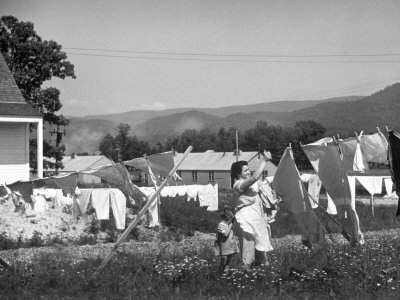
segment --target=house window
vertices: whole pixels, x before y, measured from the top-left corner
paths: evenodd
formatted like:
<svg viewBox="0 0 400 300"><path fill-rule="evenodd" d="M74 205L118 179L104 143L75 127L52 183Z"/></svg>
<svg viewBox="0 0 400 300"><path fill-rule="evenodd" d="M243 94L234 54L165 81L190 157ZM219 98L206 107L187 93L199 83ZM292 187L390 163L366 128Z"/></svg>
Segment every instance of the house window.
<svg viewBox="0 0 400 300"><path fill-rule="evenodd" d="M267 178L268 174L268 170L263 170L262 177L263 179Z"/></svg>
<svg viewBox="0 0 400 300"><path fill-rule="evenodd" d="M197 182L198 177L197 176L197 171L192 171L192 180L193 182Z"/></svg>
<svg viewBox="0 0 400 300"><path fill-rule="evenodd" d="M209 171L209 177L208 181L209 181L213 182L214 180L214 171Z"/></svg>

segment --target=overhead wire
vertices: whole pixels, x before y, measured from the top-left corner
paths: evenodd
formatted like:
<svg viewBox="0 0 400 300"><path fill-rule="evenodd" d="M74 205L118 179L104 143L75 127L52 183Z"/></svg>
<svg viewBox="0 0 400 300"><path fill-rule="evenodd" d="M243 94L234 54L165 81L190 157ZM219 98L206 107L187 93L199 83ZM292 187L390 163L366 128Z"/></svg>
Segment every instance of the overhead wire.
<svg viewBox="0 0 400 300"><path fill-rule="evenodd" d="M319 64L342 63L400 63L400 59L398 60L313 60L270 60L236 59L218 59L196 58L168 57L141 56L112 55L108 54L81 53L72 52L68 52L69 55L87 56L96 57L122 58L154 60L179 61L190 61L213 62L228 62L251 63L292 63L301 64L305 63L314 64Z"/></svg>

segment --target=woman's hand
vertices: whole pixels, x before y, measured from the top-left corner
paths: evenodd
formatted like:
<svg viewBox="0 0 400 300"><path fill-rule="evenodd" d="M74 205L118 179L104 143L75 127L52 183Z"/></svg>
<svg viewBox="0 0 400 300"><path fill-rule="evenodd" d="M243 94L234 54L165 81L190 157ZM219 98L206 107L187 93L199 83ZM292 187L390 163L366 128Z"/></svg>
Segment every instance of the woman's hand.
<svg viewBox="0 0 400 300"><path fill-rule="evenodd" d="M270 152L269 151L265 151L265 149L262 153L263 156L265 161L270 161L272 158L272 156Z"/></svg>

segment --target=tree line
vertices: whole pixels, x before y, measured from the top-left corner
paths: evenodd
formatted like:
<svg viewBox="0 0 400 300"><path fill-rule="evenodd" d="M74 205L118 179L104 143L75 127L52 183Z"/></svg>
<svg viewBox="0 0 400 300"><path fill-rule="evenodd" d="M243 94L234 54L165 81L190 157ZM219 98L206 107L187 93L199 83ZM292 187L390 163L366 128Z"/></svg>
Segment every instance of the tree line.
<svg viewBox="0 0 400 300"><path fill-rule="evenodd" d="M148 142L139 140L135 135L130 135L130 125L122 123L116 127L116 135L106 134L99 144L99 150L101 154L115 161L124 161L143 156L173 150L180 152L184 152L189 146L193 147L192 152L203 152L209 150L213 150L217 152L231 152L235 150L236 146L236 128L220 128L217 132L207 128L199 130L191 129L187 129L178 136L166 139L164 142L159 142L152 148ZM286 147L291 145L294 155L296 163L299 169L307 169L312 168L299 143L306 144L313 142L325 136L326 130L324 126L314 121L304 121L296 122L293 127L284 128L280 126L273 126L264 121L258 121L256 126L243 132L238 131L238 146L241 151L257 151L263 149L270 151L273 156L272 161L277 165Z"/></svg>

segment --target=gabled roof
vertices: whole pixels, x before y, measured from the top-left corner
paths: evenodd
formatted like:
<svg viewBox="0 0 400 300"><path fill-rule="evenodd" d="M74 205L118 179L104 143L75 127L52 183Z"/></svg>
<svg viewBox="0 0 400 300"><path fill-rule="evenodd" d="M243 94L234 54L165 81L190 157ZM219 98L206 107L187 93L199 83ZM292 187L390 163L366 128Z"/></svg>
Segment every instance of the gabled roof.
<svg viewBox="0 0 400 300"><path fill-rule="evenodd" d="M102 155L86 156L79 156L75 155L73 159L72 156L64 156L62 160L62 162L64 166L64 168L59 170L60 173L67 172L76 172L86 170L100 166L107 165L112 163L112 161L106 157ZM53 159L45 158L45 159L54 162L56 161Z"/></svg>
<svg viewBox="0 0 400 300"><path fill-rule="evenodd" d="M230 170L232 163L236 162L236 155L232 152L219 152L208 151L200 153L189 153L178 169L178 170L209 171L226 171ZM260 159L257 151L244 152L240 151L240 155L238 156L238 160L250 161L249 164L249 168L253 170L258 167L260 163ZM174 157L175 165L180 159L184 155L181 153L176 153ZM268 162L266 166L277 168L272 162Z"/></svg>
<svg viewBox="0 0 400 300"><path fill-rule="evenodd" d="M8 67L4 58L0 52L0 115L25 116L42 116L42 114L35 109L30 105L26 103L17 85L11 72Z"/></svg>

